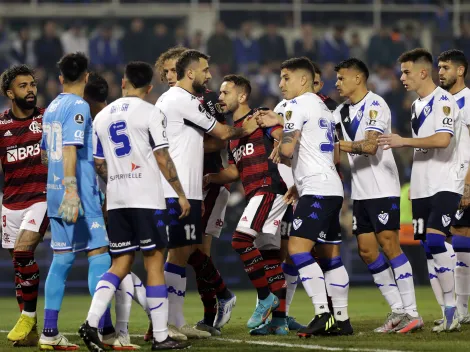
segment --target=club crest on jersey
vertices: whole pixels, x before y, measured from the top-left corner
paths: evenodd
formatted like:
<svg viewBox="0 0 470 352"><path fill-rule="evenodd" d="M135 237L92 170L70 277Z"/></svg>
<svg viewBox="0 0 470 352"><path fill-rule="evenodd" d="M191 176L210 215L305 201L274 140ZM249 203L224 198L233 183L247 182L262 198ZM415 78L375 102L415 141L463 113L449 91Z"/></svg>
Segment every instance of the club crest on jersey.
<svg viewBox="0 0 470 352"><path fill-rule="evenodd" d="M389 219L389 214L387 213L382 213L378 215L378 219L383 225L387 224L387 223Z"/></svg>
<svg viewBox="0 0 470 352"><path fill-rule="evenodd" d="M443 106L443 111L445 115L445 116L449 116L451 112L451 108L448 106Z"/></svg>
<svg viewBox="0 0 470 352"><path fill-rule="evenodd" d="M41 128L41 124L36 121L33 121L29 126L29 130L33 132L34 134L43 132L42 131Z"/></svg>
<svg viewBox="0 0 470 352"><path fill-rule="evenodd" d="M298 219L294 219L293 222L293 226L296 231L301 226L303 221L302 220L297 218Z"/></svg>
<svg viewBox="0 0 470 352"><path fill-rule="evenodd" d="M286 120L289 121L291 119L292 115L292 111L286 111L285 116Z"/></svg>
<svg viewBox="0 0 470 352"><path fill-rule="evenodd" d="M219 113L223 113L223 111L219 103L216 103L215 106L216 111Z"/></svg>
<svg viewBox="0 0 470 352"><path fill-rule="evenodd" d="M363 110L359 110L356 116L357 120L360 121L361 121L361 120L363 116Z"/></svg>
<svg viewBox="0 0 470 352"><path fill-rule="evenodd" d="M81 114L76 114L74 117L74 121L78 124L83 124L84 122L84 116Z"/></svg>
<svg viewBox="0 0 470 352"><path fill-rule="evenodd" d="M369 115L369 116L371 120L375 120L378 114L378 111L374 110L370 110Z"/></svg>
<svg viewBox="0 0 470 352"><path fill-rule="evenodd" d="M423 110L423 112L426 117L430 114L431 110L431 106L427 105Z"/></svg>
<svg viewBox="0 0 470 352"><path fill-rule="evenodd" d="M464 214L464 210L461 209L457 210L457 211L455 215L455 217L457 220L461 220L461 218L462 218Z"/></svg>
<svg viewBox="0 0 470 352"><path fill-rule="evenodd" d="M443 215L442 218L442 223L444 227L446 227L450 224L451 220L451 218L447 215Z"/></svg>

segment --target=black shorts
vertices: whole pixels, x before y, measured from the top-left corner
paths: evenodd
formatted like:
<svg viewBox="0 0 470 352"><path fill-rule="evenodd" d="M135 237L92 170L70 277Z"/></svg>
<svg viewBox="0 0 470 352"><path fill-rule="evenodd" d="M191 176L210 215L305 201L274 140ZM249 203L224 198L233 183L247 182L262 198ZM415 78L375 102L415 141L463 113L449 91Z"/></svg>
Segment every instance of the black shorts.
<svg viewBox="0 0 470 352"><path fill-rule="evenodd" d="M189 202L191 207L190 214L186 217L182 219L178 219L181 214L181 209L177 198L166 198L167 213L168 219L168 248L176 248L198 244L202 244L202 201L190 199Z"/></svg>
<svg viewBox="0 0 470 352"><path fill-rule="evenodd" d="M341 231L339 219L343 198L339 196L323 196L305 195L300 198L295 210L292 228L290 235L292 237L302 237L319 243L336 244L341 244Z"/></svg>
<svg viewBox="0 0 470 352"><path fill-rule="evenodd" d="M366 233L373 233L377 234L385 230L400 230L400 197L385 197L383 198L360 200L353 200L353 232L355 236Z"/></svg>
<svg viewBox="0 0 470 352"><path fill-rule="evenodd" d="M412 208L413 218L414 236L415 240L426 240L426 228L432 228L442 232L447 235L450 235L450 226L460 203L461 195L456 193L444 191L445 192L439 192L430 197L415 199L412 200Z"/></svg>
<svg viewBox="0 0 470 352"><path fill-rule="evenodd" d="M292 205L289 205L281 221L281 231L280 229L281 236L281 240L288 240L291 232L293 219L293 213L294 213Z"/></svg>
<svg viewBox="0 0 470 352"><path fill-rule="evenodd" d="M167 247L168 238L166 230L166 211L162 210L135 208L123 208L121 209L113 209L108 211L108 232L110 252L114 254L130 251L134 251L139 249L144 250L162 249Z"/></svg>
<svg viewBox="0 0 470 352"><path fill-rule="evenodd" d="M456 212L452 221L451 226L458 228L459 227L470 227L470 208L466 209L460 209Z"/></svg>

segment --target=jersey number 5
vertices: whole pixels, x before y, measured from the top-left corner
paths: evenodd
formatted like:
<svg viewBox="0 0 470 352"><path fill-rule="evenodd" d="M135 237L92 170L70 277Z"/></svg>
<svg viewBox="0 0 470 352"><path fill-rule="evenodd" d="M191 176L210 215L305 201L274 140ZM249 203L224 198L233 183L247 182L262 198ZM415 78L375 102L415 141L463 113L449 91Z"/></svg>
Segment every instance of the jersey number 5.
<svg viewBox="0 0 470 352"><path fill-rule="evenodd" d="M119 121L112 123L109 127L109 139L117 146L113 149L117 157L123 157L129 155L131 152L131 145L129 137L126 132L127 130L127 125L125 121Z"/></svg>
<svg viewBox="0 0 470 352"><path fill-rule="evenodd" d="M319 121L319 127L326 130L326 134L327 142L324 142L320 143L320 150L323 152L333 152L334 148L334 124L324 118L320 118Z"/></svg>

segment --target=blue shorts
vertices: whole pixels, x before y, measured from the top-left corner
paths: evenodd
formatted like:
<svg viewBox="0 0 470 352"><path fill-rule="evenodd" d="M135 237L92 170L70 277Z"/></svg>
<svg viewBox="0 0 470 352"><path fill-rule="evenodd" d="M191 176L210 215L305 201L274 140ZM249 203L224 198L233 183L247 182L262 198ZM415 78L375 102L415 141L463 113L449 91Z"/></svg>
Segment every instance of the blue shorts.
<svg viewBox="0 0 470 352"><path fill-rule="evenodd" d="M50 218L51 230L52 235L51 244L51 248L55 251L73 251L71 252L87 251L103 247L108 246L109 242L103 217L78 218L76 223L73 224L64 222L61 218Z"/></svg>

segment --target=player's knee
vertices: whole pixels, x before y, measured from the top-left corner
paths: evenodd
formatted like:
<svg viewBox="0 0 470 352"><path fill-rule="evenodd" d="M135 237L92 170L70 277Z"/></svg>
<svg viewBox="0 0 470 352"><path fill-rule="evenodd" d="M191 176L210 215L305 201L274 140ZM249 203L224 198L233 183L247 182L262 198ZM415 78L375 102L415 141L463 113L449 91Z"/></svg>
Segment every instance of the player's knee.
<svg viewBox="0 0 470 352"><path fill-rule="evenodd" d="M252 236L245 234L237 232L236 231L234 235L233 235L231 244L233 249L238 252L254 245L254 240L256 239Z"/></svg>
<svg viewBox="0 0 470 352"><path fill-rule="evenodd" d="M361 258L366 264L370 264L374 262L377 258L379 254L378 248L374 248L366 246L360 246L358 249L359 254Z"/></svg>
<svg viewBox="0 0 470 352"><path fill-rule="evenodd" d="M396 257L402 253L401 247L398 239L392 238L391 239L382 243L381 246L386 257L390 259Z"/></svg>
<svg viewBox="0 0 470 352"><path fill-rule="evenodd" d="M194 247L190 246L185 246L183 247L169 249L169 254L171 251L171 256L167 257L167 262L183 267L186 267L189 258L192 253Z"/></svg>

